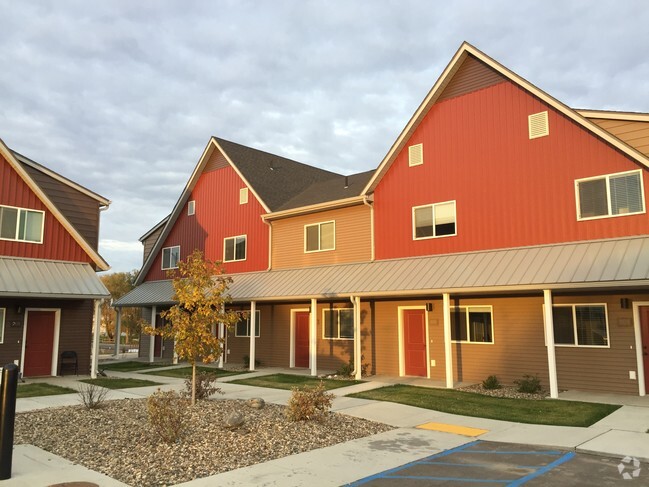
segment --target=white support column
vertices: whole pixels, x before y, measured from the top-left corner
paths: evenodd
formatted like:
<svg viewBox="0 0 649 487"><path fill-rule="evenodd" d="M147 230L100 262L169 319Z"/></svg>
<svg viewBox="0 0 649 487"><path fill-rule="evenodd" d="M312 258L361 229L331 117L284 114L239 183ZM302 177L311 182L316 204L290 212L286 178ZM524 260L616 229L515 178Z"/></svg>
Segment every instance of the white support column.
<svg viewBox="0 0 649 487"><path fill-rule="evenodd" d="M98 365L99 345L99 341L101 318L101 304L102 300L96 299L94 302L94 313L93 334L93 338L91 354L91 378L97 378Z"/></svg>
<svg viewBox="0 0 649 487"><path fill-rule="evenodd" d="M556 363L553 320L552 295L551 290L544 290L544 310L545 332L548 360L549 377L550 387L550 398L558 398L558 385Z"/></svg>
<svg viewBox="0 0 649 487"><path fill-rule="evenodd" d="M114 357L118 357L120 353L121 337L121 308L116 308L116 320L114 336L115 338L115 344Z"/></svg>
<svg viewBox="0 0 649 487"><path fill-rule="evenodd" d="M354 318L354 356L355 380L361 380L362 376L362 358L361 335L361 312L360 297L352 298L353 302Z"/></svg>
<svg viewBox="0 0 649 487"><path fill-rule="evenodd" d="M154 361L155 335L151 334L149 340L149 363L153 363ZM151 313L151 327L155 328L156 318L156 312L157 310L155 305L153 305Z"/></svg>
<svg viewBox="0 0 649 487"><path fill-rule="evenodd" d="M257 326L256 321L256 302L251 300L250 311L250 335L249 370L254 372L255 368L255 346L256 330Z"/></svg>
<svg viewBox="0 0 649 487"><path fill-rule="evenodd" d="M310 320L309 342L310 366L310 372L311 376L317 376L317 299L311 299Z"/></svg>
<svg viewBox="0 0 649 487"><path fill-rule="evenodd" d="M222 344L221 345L221 353L219 357L218 364L219 369L224 367L224 357L226 352L225 345L225 340L223 340ZM224 333L225 325L221 322L219 322L218 327L218 337L224 339Z"/></svg>
<svg viewBox="0 0 649 487"><path fill-rule="evenodd" d="M450 295L447 293L443 293L443 314L444 336L445 363L446 365L446 388L453 389L453 368L452 355L451 332L451 320L450 299Z"/></svg>

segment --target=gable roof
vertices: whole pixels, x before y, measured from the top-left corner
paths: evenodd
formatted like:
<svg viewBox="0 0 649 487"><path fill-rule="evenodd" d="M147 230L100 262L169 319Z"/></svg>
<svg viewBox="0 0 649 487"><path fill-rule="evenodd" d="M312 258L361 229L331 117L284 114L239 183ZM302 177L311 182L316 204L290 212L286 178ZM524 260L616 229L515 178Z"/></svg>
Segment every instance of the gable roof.
<svg viewBox="0 0 649 487"><path fill-rule="evenodd" d="M634 148L628 145L578 112L572 109L496 61L465 41L458 50L393 144L361 194L365 195L373 191L405 145L420 123L440 97L467 58L472 57L482 62L510 81L524 89L601 139L619 150L639 163L649 168L649 158Z"/></svg>
<svg viewBox="0 0 649 487"><path fill-rule="evenodd" d="M68 232L95 264L99 270L105 271L110 269L109 265L88 243L62 213L33 179L18 160L12 151L8 148L4 142L0 138L0 153L9 164L23 180L50 212ZM106 205L110 203L106 198L102 198L106 203Z"/></svg>

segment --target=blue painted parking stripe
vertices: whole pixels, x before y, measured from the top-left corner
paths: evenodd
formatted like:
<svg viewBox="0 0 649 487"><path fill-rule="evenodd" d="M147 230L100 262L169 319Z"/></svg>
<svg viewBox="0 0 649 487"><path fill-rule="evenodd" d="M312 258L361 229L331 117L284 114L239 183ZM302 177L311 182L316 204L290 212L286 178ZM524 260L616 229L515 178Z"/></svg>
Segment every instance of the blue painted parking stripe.
<svg viewBox="0 0 649 487"><path fill-rule="evenodd" d="M489 463L476 463L472 464L466 463L441 462L434 461L432 462L425 461L421 461L420 464L427 465L453 466L464 467L489 467L493 466ZM511 468L530 469L536 469L540 467L538 465L534 466L522 465L523 466L515 465Z"/></svg>
<svg viewBox="0 0 649 487"><path fill-rule="evenodd" d="M446 477L418 476L387 476L386 479L394 479L423 480L453 481L472 483L490 483L507 484L512 481L510 479L505 480L499 479L494 479L490 480L484 479L464 478Z"/></svg>
<svg viewBox="0 0 649 487"><path fill-rule="evenodd" d="M567 462L576 456L574 452L568 452L558 459L551 463L530 474L511 483L506 487L516 487L520 486L529 481L544 474L562 464Z"/></svg>
<svg viewBox="0 0 649 487"><path fill-rule="evenodd" d="M525 455L561 455L566 452L560 451L507 451L477 450L468 450L463 452L464 453L490 454L502 454Z"/></svg>

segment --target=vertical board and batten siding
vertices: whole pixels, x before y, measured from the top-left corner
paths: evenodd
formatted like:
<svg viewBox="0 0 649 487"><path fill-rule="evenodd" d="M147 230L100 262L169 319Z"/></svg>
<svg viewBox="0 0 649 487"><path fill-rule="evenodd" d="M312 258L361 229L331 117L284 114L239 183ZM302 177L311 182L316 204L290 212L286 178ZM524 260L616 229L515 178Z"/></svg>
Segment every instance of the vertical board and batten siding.
<svg viewBox="0 0 649 487"><path fill-rule="evenodd" d="M645 122L621 120L591 119L590 120L620 139L643 154L649 157L649 122Z"/></svg>
<svg viewBox="0 0 649 487"><path fill-rule="evenodd" d="M359 262L371 260L371 209L365 205L358 205L349 207L287 218L271 222L272 228L272 268L276 269ZM313 224L335 220L335 250L316 252L305 252L305 225Z"/></svg>
<svg viewBox="0 0 649 487"><path fill-rule="evenodd" d="M20 242L5 240L0 240L0 255L40 259L47 259L93 263L91 259L62 225L49 211L36 195L8 163L4 158L0 156L0 204L36 210L45 211L44 224L43 243Z"/></svg>
<svg viewBox="0 0 649 487"><path fill-rule="evenodd" d="M507 81L436 103L431 107L377 186L374 193L375 258L384 259L618 237L649 233L649 218L644 214L578 221L575 196L575 179L590 177L638 169L639 165L513 83ZM412 207L447 201L456 201L456 236L413 240ZM549 136L529 140L528 116L545 110L549 112ZM423 143L424 164L412 167L408 166L408 146ZM644 192L649 188L649 172L643 168Z"/></svg>
<svg viewBox="0 0 649 487"><path fill-rule="evenodd" d="M158 238L164 229L165 225L161 225L157 230L150 235L142 242L143 246L143 262L146 261L154 246Z"/></svg>
<svg viewBox="0 0 649 487"><path fill-rule="evenodd" d="M217 163L219 158L212 155L188 199L195 201L195 215L187 216L187 202L161 248L180 245L181 259L184 259L196 249L202 250L208 259L222 261L223 257L224 238L242 235L247 235L247 255L244 261L225 263L224 270L230 274L268 269L269 228L261 219L264 209L251 192L247 204L239 205L239 190L246 186L231 166L220 167ZM167 279L166 271L161 270L162 251L159 251L147 275L145 281Z"/></svg>

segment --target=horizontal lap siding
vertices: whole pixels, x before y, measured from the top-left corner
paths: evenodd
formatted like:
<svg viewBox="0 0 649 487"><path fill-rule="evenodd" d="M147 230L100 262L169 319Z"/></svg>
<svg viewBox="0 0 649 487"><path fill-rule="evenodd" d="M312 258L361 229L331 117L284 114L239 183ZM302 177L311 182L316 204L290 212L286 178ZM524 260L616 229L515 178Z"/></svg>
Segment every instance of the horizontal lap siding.
<svg viewBox="0 0 649 487"><path fill-rule="evenodd" d="M595 123L620 139L643 154L649 156L649 122L645 122L618 120L590 119Z"/></svg>

